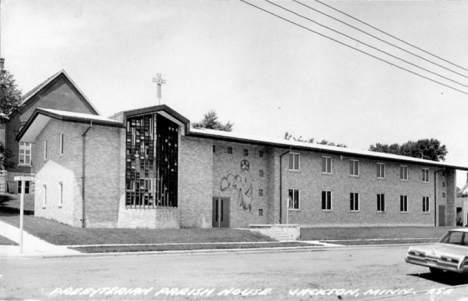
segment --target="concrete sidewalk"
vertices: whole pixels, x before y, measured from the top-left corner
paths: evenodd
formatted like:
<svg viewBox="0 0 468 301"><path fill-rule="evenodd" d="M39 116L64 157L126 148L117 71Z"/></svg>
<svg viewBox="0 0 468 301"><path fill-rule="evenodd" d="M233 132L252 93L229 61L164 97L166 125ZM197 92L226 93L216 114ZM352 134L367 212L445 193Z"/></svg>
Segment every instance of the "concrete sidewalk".
<svg viewBox="0 0 468 301"><path fill-rule="evenodd" d="M23 252L20 252L20 229L4 222L0 221L0 235L19 244L16 246L10 246L0 245L0 257L24 257L41 256L56 255L54 256L67 255L79 254L81 253L63 246L56 246L38 238L24 231L23 232Z"/></svg>

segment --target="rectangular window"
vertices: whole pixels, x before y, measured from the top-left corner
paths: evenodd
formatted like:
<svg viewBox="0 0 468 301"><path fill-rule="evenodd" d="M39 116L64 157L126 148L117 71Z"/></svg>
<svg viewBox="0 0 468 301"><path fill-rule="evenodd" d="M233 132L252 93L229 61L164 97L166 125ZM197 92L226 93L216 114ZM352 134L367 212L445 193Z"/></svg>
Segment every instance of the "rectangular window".
<svg viewBox="0 0 468 301"><path fill-rule="evenodd" d="M48 159L47 148L47 140L45 140L44 143L44 160L47 160Z"/></svg>
<svg viewBox="0 0 468 301"><path fill-rule="evenodd" d="M357 160L350 160L350 175L353 176L359 176L359 161Z"/></svg>
<svg viewBox="0 0 468 301"><path fill-rule="evenodd" d="M332 158L330 157L322 157L322 173L332 174Z"/></svg>
<svg viewBox="0 0 468 301"><path fill-rule="evenodd" d="M422 200L422 211L425 212L429 212L429 197L423 197Z"/></svg>
<svg viewBox="0 0 468 301"><path fill-rule="evenodd" d="M259 189L259 196L263 196L263 189Z"/></svg>
<svg viewBox="0 0 468 301"><path fill-rule="evenodd" d="M259 216L263 216L263 209L259 209Z"/></svg>
<svg viewBox="0 0 468 301"><path fill-rule="evenodd" d="M63 183L61 182L59 182L58 193L59 207L62 207L63 203Z"/></svg>
<svg viewBox="0 0 468 301"><path fill-rule="evenodd" d="M248 156L248 152L249 154L248 149L244 149L243 152L244 152L244 156Z"/></svg>
<svg viewBox="0 0 468 301"><path fill-rule="evenodd" d="M407 196L405 195L401 195L400 198L400 212L408 212L408 203Z"/></svg>
<svg viewBox="0 0 468 301"><path fill-rule="evenodd" d="M377 212L384 212L385 210L385 195L383 194L377 194Z"/></svg>
<svg viewBox="0 0 468 301"><path fill-rule="evenodd" d="M64 135L62 132L59 136L59 154L62 155L64 154Z"/></svg>
<svg viewBox="0 0 468 301"><path fill-rule="evenodd" d="M359 211L359 194L357 193L350 193L350 210L353 211Z"/></svg>
<svg viewBox="0 0 468 301"><path fill-rule="evenodd" d="M300 208L300 194L298 189L289 189L288 196L289 209L299 210Z"/></svg>
<svg viewBox="0 0 468 301"><path fill-rule="evenodd" d="M43 191L42 202L43 208L46 208L47 202L47 186L45 185L43 185Z"/></svg>
<svg viewBox="0 0 468 301"><path fill-rule="evenodd" d="M289 170L299 170L300 168L299 160L300 160L299 154L295 153L290 153L289 156Z"/></svg>
<svg viewBox="0 0 468 301"><path fill-rule="evenodd" d="M31 182L29 181L25 181L25 194L30 194L30 190ZM22 181L18 181L18 194L21 194L22 185Z"/></svg>
<svg viewBox="0 0 468 301"><path fill-rule="evenodd" d="M400 179L404 181L407 181L408 179L408 167L403 165L401 166L400 167Z"/></svg>
<svg viewBox="0 0 468 301"><path fill-rule="evenodd" d="M30 166L31 164L31 143L24 142L20 142L19 145L19 165L26 165Z"/></svg>
<svg viewBox="0 0 468 301"><path fill-rule="evenodd" d="M422 181L425 182L429 182L429 169L425 168L423 168L422 171Z"/></svg>
<svg viewBox="0 0 468 301"><path fill-rule="evenodd" d="M259 151L259 157L264 157L264 151Z"/></svg>
<svg viewBox="0 0 468 301"><path fill-rule="evenodd" d="M213 145L213 153L217 152L216 151L216 147L217 146Z"/></svg>
<svg viewBox="0 0 468 301"><path fill-rule="evenodd" d="M228 147L227 149L227 153L230 154L234 153L233 152L233 151L232 147Z"/></svg>
<svg viewBox="0 0 468 301"><path fill-rule="evenodd" d="M332 195L331 191L322 191L322 210L324 211L328 211L332 210Z"/></svg>
<svg viewBox="0 0 468 301"><path fill-rule="evenodd" d="M259 170L259 177L264 177L264 171L263 170Z"/></svg>
<svg viewBox="0 0 468 301"><path fill-rule="evenodd" d="M377 178L384 179L385 177L385 164L383 163L377 163Z"/></svg>

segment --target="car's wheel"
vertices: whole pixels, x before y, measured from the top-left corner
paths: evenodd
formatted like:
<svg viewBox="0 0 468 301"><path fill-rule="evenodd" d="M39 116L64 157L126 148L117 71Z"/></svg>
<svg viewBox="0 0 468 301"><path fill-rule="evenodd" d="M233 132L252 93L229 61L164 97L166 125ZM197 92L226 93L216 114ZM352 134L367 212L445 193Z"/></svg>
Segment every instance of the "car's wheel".
<svg viewBox="0 0 468 301"><path fill-rule="evenodd" d="M443 270L435 268L431 268L433 267L429 268L431 273L435 275L443 273Z"/></svg>

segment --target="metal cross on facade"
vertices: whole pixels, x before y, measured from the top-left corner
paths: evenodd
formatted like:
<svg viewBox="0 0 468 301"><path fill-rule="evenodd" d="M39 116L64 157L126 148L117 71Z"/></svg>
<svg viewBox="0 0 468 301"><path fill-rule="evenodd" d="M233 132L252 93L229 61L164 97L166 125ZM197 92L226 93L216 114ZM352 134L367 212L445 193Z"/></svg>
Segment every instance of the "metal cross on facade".
<svg viewBox="0 0 468 301"><path fill-rule="evenodd" d="M157 83L157 95L160 105L161 100L161 96L162 94L161 89L162 91L161 86L162 84L166 84L166 80L162 78L162 77L161 73L157 73L157 77L155 78L153 78L153 82Z"/></svg>

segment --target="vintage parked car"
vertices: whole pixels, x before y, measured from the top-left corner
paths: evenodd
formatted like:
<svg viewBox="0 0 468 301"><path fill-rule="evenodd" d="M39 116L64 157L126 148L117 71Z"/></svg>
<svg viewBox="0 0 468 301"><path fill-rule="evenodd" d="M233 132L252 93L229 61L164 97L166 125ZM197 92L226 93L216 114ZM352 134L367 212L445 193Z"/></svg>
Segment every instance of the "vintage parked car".
<svg viewBox="0 0 468 301"><path fill-rule="evenodd" d="M432 273L439 273L445 271L450 271L458 273L468 273L468 228L450 229L447 234L437 243L427 245L413 246L410 247L407 253L405 261L412 264L428 267Z"/></svg>

